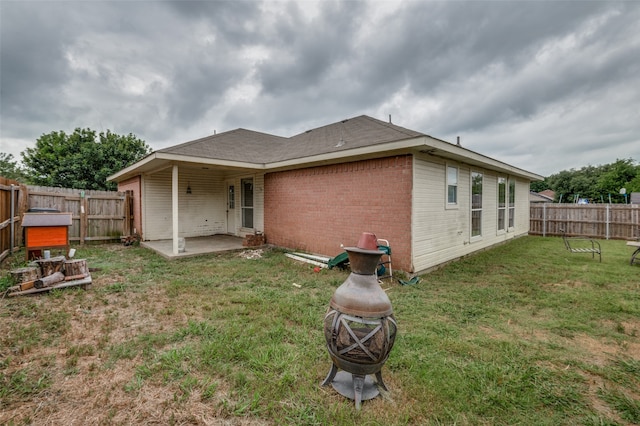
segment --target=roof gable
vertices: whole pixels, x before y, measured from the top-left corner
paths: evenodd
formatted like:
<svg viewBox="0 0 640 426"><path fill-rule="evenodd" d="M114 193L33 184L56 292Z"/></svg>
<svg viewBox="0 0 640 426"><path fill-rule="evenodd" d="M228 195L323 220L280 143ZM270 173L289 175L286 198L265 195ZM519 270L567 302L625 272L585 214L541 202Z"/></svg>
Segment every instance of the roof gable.
<svg viewBox="0 0 640 426"><path fill-rule="evenodd" d="M155 151L143 159L111 176L107 179L119 181L142 173L154 171L175 163L194 164L245 170L276 170L293 167L299 167L329 162L341 162L351 158L360 158L411 152L436 155L503 172L515 174L534 180L542 180L541 177L461 147L397 125L363 115L312 129L288 138L239 128L234 130L213 135Z"/></svg>
<svg viewBox="0 0 640 426"><path fill-rule="evenodd" d="M192 141L159 150L156 152L193 157L255 163L264 162L265 157L270 155L275 151L279 151L279 147L287 142L287 138L239 128L234 130L212 135Z"/></svg>
<svg viewBox="0 0 640 426"><path fill-rule="evenodd" d="M424 134L363 115L306 131L290 138L288 143L289 151L286 157L278 159L276 161L303 157L372 146L385 143L393 142L424 136Z"/></svg>
<svg viewBox="0 0 640 426"><path fill-rule="evenodd" d="M213 135L159 150L156 152L192 157L254 163L267 163L293 159L392 142L408 139L425 135L363 115L310 130L288 138L262 133L241 128Z"/></svg>

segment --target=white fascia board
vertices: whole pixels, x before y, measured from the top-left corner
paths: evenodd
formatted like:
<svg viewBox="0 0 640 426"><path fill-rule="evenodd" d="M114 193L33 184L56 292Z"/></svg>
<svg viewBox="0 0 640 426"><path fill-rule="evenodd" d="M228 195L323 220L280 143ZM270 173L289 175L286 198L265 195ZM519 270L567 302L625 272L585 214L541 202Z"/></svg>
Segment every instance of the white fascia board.
<svg viewBox="0 0 640 426"><path fill-rule="evenodd" d="M455 159L469 164L502 172L507 174L516 175L535 181L541 181L545 178L535 173L527 171L473 151L458 145L431 138L428 144L431 148L425 147L422 151L431 155L442 156Z"/></svg>
<svg viewBox="0 0 640 426"><path fill-rule="evenodd" d="M165 153L158 153L157 159L166 160L176 162L218 166L231 168L250 169L265 170L265 167L264 163L254 163L238 161L217 159L206 158Z"/></svg>
<svg viewBox="0 0 640 426"><path fill-rule="evenodd" d="M114 174L107 177L106 181L115 181L119 178L126 175L147 164L151 162L156 159L157 153L153 152L141 160L121 170Z"/></svg>
<svg viewBox="0 0 640 426"><path fill-rule="evenodd" d="M265 164L267 169L276 169L297 166L309 163L327 162L328 161L344 159L351 157L365 156L371 154L382 153L390 151L395 151L419 147L425 145L425 136L399 141L369 146L343 150L311 156L298 158Z"/></svg>
<svg viewBox="0 0 640 426"><path fill-rule="evenodd" d="M141 174L147 171L144 166L149 166L152 161L167 161L181 163L189 163L222 167L235 169L266 170L284 169L292 167L298 167L313 163L336 162L350 158L364 157L379 154L403 151L416 150L428 154L452 159L473 165L523 177L532 180L543 180L542 176L527 171L483 155L457 145L425 135L404 140L351 149L345 149L328 153L268 163L255 163L187 156L161 152L155 152L136 163L108 177L108 181L120 179L129 175Z"/></svg>
<svg viewBox="0 0 640 426"><path fill-rule="evenodd" d="M418 137L399 141L327 153L308 157L304 157L266 164L266 169L284 169L311 163L334 162L352 157L362 157L374 154L412 150L417 150L432 155L450 158L465 163L495 170L505 173L524 177L533 180L543 180L543 177L507 164L454 144L428 136Z"/></svg>
<svg viewBox="0 0 640 426"><path fill-rule="evenodd" d="M186 156L160 152L154 152L143 159L108 177L106 181L117 181L127 177L161 170L170 166L165 162L176 163L188 163L217 166L222 167L231 168L264 170L265 164L259 163L260 164L227 160L213 159L190 156ZM162 162L161 166L150 164L153 162Z"/></svg>

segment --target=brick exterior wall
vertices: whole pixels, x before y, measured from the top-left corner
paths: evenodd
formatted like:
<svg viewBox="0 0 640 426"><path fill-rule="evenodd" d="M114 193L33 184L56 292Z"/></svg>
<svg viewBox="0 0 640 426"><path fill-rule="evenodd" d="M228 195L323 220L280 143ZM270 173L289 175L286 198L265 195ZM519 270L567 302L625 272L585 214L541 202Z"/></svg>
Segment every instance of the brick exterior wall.
<svg viewBox="0 0 640 426"><path fill-rule="evenodd" d="M362 232L373 232L380 238L389 240L392 251L392 267L412 273L411 254L412 159L411 154L377 159L265 174L264 211L265 235L268 243L287 248L321 254L333 257L341 252L340 244L355 246Z"/></svg>
<svg viewBox="0 0 640 426"><path fill-rule="evenodd" d="M133 193L134 227L137 233L141 235L143 234L141 219L142 215L141 214L142 209L141 206L141 176L137 176L122 182L118 183L118 191L122 191L122 192L131 190Z"/></svg>

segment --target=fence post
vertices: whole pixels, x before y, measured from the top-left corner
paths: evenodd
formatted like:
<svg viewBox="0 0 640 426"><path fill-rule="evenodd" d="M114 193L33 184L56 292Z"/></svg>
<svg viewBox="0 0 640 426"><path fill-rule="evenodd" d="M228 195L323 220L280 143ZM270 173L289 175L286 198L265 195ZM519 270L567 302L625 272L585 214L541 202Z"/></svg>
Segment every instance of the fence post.
<svg viewBox="0 0 640 426"><path fill-rule="evenodd" d="M610 225L610 204L607 204L606 207L606 237L607 241L609 239L610 231L609 227Z"/></svg>
<svg viewBox="0 0 640 426"><path fill-rule="evenodd" d="M10 184L10 195L11 199L10 204L10 238L9 253L13 255L13 251L15 244L15 225L14 221L15 217L15 197L14 192L15 188L14 184Z"/></svg>
<svg viewBox="0 0 640 426"><path fill-rule="evenodd" d="M84 245L87 234L88 221L87 218L87 204L84 190L80 190L80 246Z"/></svg>
<svg viewBox="0 0 640 426"><path fill-rule="evenodd" d="M546 218L547 220L546 211L546 203L543 203L543 230L542 234L544 238L546 235L546 227L547 223Z"/></svg>

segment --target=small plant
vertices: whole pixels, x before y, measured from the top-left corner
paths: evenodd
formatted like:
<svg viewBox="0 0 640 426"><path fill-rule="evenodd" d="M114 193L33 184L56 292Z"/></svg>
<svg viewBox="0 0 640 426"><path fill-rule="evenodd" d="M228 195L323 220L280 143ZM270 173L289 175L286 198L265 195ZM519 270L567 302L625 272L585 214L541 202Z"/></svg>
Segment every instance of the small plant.
<svg viewBox="0 0 640 426"><path fill-rule="evenodd" d="M67 355L80 357L87 356L91 356L95 355L96 351L95 345L87 344L82 344L78 345L74 345L70 347L67 351Z"/></svg>
<svg viewBox="0 0 640 426"><path fill-rule="evenodd" d="M3 293L13 284L11 279L9 275L4 275L0 277L0 293Z"/></svg>
<svg viewBox="0 0 640 426"><path fill-rule="evenodd" d="M215 395L218 388L218 383L214 382L213 383L209 383L205 385L203 390L202 393L202 399L205 401L212 399Z"/></svg>
<svg viewBox="0 0 640 426"><path fill-rule="evenodd" d="M103 289L104 293L108 294L117 293L121 293L126 291L126 287L124 283L120 282L119 282L107 286Z"/></svg>
<svg viewBox="0 0 640 426"><path fill-rule="evenodd" d="M128 393L134 393L140 390L144 384L144 380L140 377L136 375L124 386L124 391Z"/></svg>
<svg viewBox="0 0 640 426"><path fill-rule="evenodd" d="M38 394L42 391L48 388L51 384L51 378L49 374L45 372L30 371L23 369L8 375L4 374L0 375L0 400L6 400L9 398L23 398Z"/></svg>

